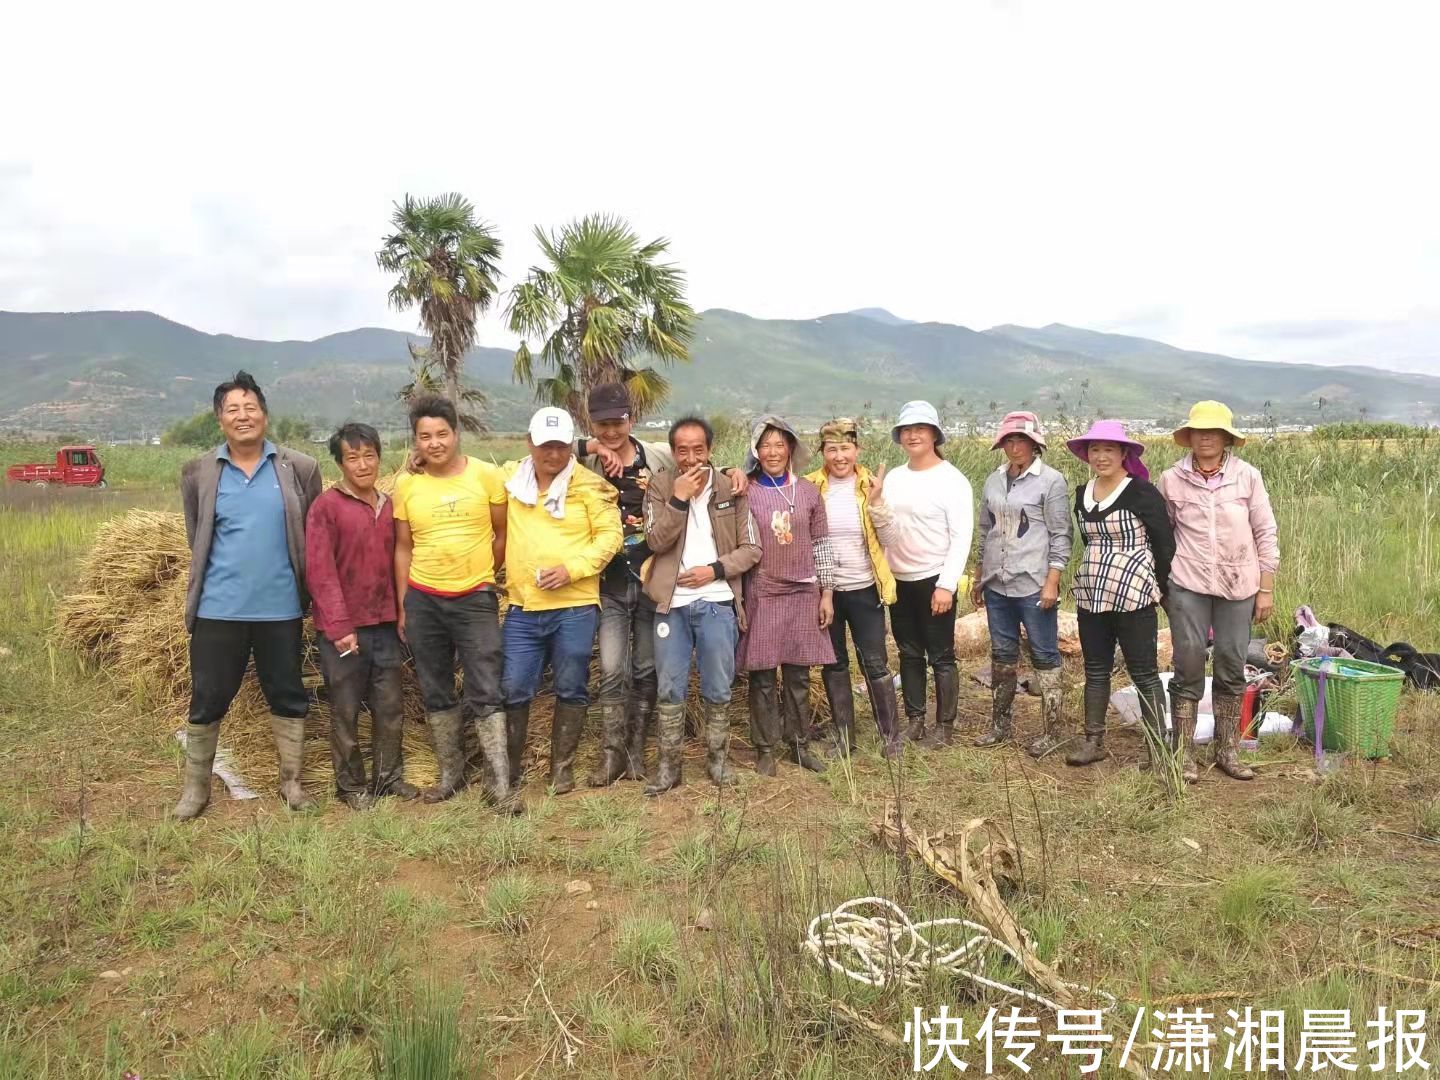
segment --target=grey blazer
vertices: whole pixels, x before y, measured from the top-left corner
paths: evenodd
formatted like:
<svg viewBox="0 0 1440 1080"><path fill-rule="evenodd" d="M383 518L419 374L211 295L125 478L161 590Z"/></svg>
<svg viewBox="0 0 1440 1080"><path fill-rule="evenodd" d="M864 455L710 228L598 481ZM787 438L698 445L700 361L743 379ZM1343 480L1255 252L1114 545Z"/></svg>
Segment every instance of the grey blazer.
<svg viewBox="0 0 1440 1080"><path fill-rule="evenodd" d="M191 560L186 599L185 619L187 630L193 631L200 600L212 540L217 492L223 464L217 456L218 449L188 462L181 469L180 484L187 540L191 550ZM282 493L288 551L299 591L302 611L308 609L309 599L305 587L305 558L304 525L309 508L324 490L320 469L315 459L285 447L278 447L274 463Z"/></svg>

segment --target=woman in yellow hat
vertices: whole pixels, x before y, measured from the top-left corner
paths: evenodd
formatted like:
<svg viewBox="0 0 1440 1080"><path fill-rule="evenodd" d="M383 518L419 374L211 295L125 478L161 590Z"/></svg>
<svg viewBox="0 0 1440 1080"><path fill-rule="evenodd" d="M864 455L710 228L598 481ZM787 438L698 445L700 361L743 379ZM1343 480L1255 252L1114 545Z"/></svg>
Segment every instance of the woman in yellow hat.
<svg viewBox="0 0 1440 1080"><path fill-rule="evenodd" d="M1234 779L1251 780L1255 773L1239 759L1237 748L1239 719L1245 686L1244 665L1253 623L1266 620L1273 610L1274 579L1279 560L1276 522L1261 473L1232 452L1245 442L1228 407L1217 401L1200 401L1192 407L1187 422L1174 432L1174 440L1190 452L1161 476L1158 486L1167 501L1176 543L1166 607L1171 624L1175 670L1170 686L1172 713L1185 741L1184 778L1193 783L1198 777L1193 751L1193 735L1198 703L1203 697L1207 642L1213 638L1212 702L1215 725L1215 764Z"/></svg>

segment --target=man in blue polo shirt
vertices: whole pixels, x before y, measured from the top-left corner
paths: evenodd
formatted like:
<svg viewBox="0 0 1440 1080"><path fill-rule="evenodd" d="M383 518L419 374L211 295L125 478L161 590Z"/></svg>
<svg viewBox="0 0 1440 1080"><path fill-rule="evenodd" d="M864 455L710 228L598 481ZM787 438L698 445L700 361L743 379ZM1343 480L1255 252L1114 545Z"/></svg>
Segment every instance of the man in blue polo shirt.
<svg viewBox="0 0 1440 1080"><path fill-rule="evenodd" d="M304 524L310 504L323 492L319 466L313 458L273 444L265 437L268 417L264 395L251 376L243 371L214 390L213 406L226 443L182 467L181 492L191 559L186 608L192 688L187 736L184 792L174 812L179 820L193 819L207 806L220 723L239 689L251 654L269 708L279 764L279 790L292 810L312 805L301 784L304 730L309 701L300 668L303 613L308 604L304 576Z"/></svg>

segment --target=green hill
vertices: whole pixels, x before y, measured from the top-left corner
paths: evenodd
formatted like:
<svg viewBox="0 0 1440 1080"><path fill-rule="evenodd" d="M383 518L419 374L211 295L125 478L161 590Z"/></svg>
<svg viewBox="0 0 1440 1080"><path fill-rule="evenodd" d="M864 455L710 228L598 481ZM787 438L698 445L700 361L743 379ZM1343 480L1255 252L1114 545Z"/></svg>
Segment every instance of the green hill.
<svg viewBox="0 0 1440 1080"><path fill-rule="evenodd" d="M1042 328L999 326L983 332L948 324L906 322L878 308L801 320L762 320L720 308L704 312L692 349L694 363L673 368L669 416L691 408L744 416L769 408L809 423L839 412L889 415L907 398L928 397L952 419L991 417L1004 409L1028 405L1045 414L1112 415L1167 422L1198 398L1219 397L1244 414L1259 415L1267 401L1280 420L1314 421L1317 399L1326 398L1326 419L1358 418L1440 421L1440 379L1365 368L1263 363L1178 349L1160 342L1052 324ZM395 331L367 327L308 341L260 341L202 332L147 312L0 313L0 429L131 438L207 407L212 386L242 366L254 372L278 411L329 424L349 416L393 427L401 424L393 393L407 379L407 342L423 339ZM467 376L490 394L493 427L520 428L532 405L529 392L510 382L511 352L479 348L467 360Z"/></svg>

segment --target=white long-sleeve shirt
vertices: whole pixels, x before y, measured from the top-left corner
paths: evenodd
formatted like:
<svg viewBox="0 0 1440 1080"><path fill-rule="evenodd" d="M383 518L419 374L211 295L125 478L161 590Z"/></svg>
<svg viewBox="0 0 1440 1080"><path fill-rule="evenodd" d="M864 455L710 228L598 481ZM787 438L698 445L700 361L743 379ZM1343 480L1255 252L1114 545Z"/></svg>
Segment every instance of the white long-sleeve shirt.
<svg viewBox="0 0 1440 1080"><path fill-rule="evenodd" d="M965 569L971 546L974 523L973 493L968 479L954 465L942 460L937 466L914 472L907 463L887 473L883 487L883 505L872 510L878 526L882 517L890 517L892 542L886 546L886 558L897 580L916 581L938 576L937 587L954 592Z"/></svg>

